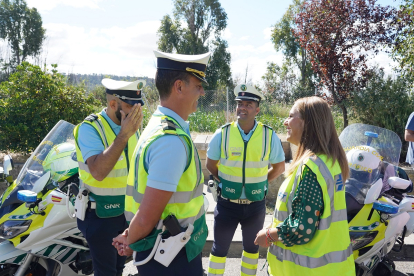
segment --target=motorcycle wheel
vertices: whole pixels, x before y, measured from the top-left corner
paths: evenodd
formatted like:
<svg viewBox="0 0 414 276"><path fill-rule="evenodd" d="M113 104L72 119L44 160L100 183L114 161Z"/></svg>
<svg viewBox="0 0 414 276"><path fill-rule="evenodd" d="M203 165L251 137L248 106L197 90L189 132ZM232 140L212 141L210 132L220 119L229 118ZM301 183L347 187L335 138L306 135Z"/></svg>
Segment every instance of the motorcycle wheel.
<svg viewBox="0 0 414 276"><path fill-rule="evenodd" d="M33 262L31 266L30 266L28 271L26 272L25 276L44 276L46 275L46 271L41 265L36 263L33 266ZM16 265L9 264L5 264L0 266L0 276L11 276L15 275L16 271L18 270L18 266Z"/></svg>

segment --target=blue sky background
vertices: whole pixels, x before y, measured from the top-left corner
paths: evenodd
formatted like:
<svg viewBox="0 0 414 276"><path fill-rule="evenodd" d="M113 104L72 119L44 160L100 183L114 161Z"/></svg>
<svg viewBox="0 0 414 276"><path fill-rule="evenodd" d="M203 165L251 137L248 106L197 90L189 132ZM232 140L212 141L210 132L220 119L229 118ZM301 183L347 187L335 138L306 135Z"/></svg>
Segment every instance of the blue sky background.
<svg viewBox="0 0 414 276"><path fill-rule="evenodd" d="M127 0L26 0L30 7L36 7L41 14L47 37L42 58L47 64L58 63L59 71L67 73L96 73L154 77L156 63L152 50L156 48L157 37L156 33L160 25L160 21L165 14L172 14L173 6L171 0L136 1ZM232 58L231 67L234 78L244 79L245 71L248 65L248 79L258 84L266 69L266 62L273 61L282 64L283 55L275 51L270 39L271 28L283 15L291 2L278 0L257 0L253 1L241 0L221 0L221 4L228 16L227 27L222 36L227 40ZM373 61L389 69L390 59L383 53ZM380 0L380 4L398 5L401 0Z"/></svg>

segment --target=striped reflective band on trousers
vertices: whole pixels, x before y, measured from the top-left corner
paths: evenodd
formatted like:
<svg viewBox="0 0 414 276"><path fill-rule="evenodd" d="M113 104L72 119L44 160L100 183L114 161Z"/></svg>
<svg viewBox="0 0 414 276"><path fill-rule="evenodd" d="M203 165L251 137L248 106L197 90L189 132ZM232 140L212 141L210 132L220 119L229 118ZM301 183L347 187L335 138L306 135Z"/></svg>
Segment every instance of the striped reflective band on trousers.
<svg viewBox="0 0 414 276"><path fill-rule="evenodd" d="M331 263L340 263L346 261L352 254L352 245L350 244L346 250L330 252L320 257L316 258L298 254L286 249L276 246L271 246L268 251L275 256L280 261L289 261L294 263L302 267L311 268L316 268L321 267L327 265Z"/></svg>
<svg viewBox="0 0 414 276"><path fill-rule="evenodd" d="M262 146L262 155L261 162L265 158L270 150L270 147L268 147L269 142L268 144L267 142L272 137L269 137L269 128L263 125ZM230 155L229 142L230 144L230 135L229 135L231 124L229 125L223 129L222 133L225 137L225 146L224 144L225 159L228 159ZM261 168L268 165L268 161L264 166L257 166L259 167L254 166L250 167L246 164L246 168ZM235 167L237 166L227 165L225 166L230 166ZM222 159L219 160L222 162ZM241 164L240 169L242 166Z"/></svg>
<svg viewBox="0 0 414 276"><path fill-rule="evenodd" d="M242 276L247 275L256 275L257 268L258 264L258 261L259 253L250 253L246 252L243 250L241 262L241 274Z"/></svg>
<svg viewBox="0 0 414 276"><path fill-rule="evenodd" d="M208 275L209 276L219 276L224 275L225 267L226 257L218 257L211 254L210 254L209 258Z"/></svg>
<svg viewBox="0 0 414 276"><path fill-rule="evenodd" d="M338 176L336 176L334 180L333 177L325 163L317 156L316 160L312 160L318 167L320 172L326 181L328 194L330 199L330 205L331 215L327 217L320 219L318 229L321 230L325 230L329 228L331 223L340 221L347 220L347 209L335 210L334 203L335 183ZM275 209L274 218L280 221L284 221L292 211L292 204L294 195L298 184L298 180L301 175L301 169L303 164L300 164L296 174L293 186L288 198L287 207L288 211L283 211Z"/></svg>

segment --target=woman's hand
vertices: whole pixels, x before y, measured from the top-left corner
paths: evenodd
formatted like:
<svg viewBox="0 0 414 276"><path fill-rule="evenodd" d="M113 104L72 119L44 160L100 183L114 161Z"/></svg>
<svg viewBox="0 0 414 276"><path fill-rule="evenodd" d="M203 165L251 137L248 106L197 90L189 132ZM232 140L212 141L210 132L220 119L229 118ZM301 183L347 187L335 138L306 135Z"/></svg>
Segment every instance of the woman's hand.
<svg viewBox="0 0 414 276"><path fill-rule="evenodd" d="M254 242L255 245L258 245L262 247L268 248L271 245L268 242L266 235L267 229L265 228L261 230L257 233L257 234L256 238Z"/></svg>

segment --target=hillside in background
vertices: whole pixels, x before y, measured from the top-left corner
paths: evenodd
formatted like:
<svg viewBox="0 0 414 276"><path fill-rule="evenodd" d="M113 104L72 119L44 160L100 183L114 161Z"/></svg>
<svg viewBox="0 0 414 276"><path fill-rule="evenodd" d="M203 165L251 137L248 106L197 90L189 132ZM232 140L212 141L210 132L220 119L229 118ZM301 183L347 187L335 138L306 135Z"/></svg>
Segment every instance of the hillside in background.
<svg viewBox="0 0 414 276"><path fill-rule="evenodd" d="M101 86L101 80L104 78L110 78L116 80L130 81L134 81L140 79L142 79L146 81L146 85L149 86L153 86L154 84L154 79L152 78L145 77L125 76L121 76L102 74L75 74L73 73L69 74L61 73L66 76L67 76L68 82L69 84L76 85L81 85L83 82L88 92L92 90L97 86Z"/></svg>

